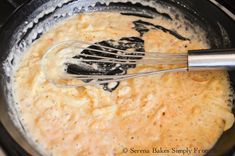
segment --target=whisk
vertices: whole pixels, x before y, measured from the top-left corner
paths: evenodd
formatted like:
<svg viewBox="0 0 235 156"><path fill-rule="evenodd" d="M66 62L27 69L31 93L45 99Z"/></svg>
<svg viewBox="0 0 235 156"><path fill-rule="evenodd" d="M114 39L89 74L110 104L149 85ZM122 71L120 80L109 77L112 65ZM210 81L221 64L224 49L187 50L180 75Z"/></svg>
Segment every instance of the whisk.
<svg viewBox="0 0 235 156"><path fill-rule="evenodd" d="M230 70L235 68L235 49L219 49L191 50L186 53L171 53L149 52L144 51L139 45L129 44L128 47L122 46L117 47L113 41L96 43L92 43L80 41L65 41L57 44L50 48L45 54L41 62L41 66L46 77L49 81L57 85L62 86L71 87L71 86L75 87L87 85L108 84L115 86L115 83L120 81L143 76L148 76L156 74L171 72L202 71L200 70ZM154 71L150 71L128 74L126 70L137 67L135 65L146 65L150 66L157 65L162 65L172 67L168 69L161 69ZM69 82L73 80L73 83Z"/></svg>

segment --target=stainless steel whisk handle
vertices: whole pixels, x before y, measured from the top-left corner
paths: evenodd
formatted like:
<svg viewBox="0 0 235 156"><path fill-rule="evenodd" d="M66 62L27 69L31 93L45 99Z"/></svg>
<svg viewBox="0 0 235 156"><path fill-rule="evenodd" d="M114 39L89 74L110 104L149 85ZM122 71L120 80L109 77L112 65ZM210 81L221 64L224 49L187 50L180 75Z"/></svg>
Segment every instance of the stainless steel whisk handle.
<svg viewBox="0 0 235 156"><path fill-rule="evenodd" d="M189 71L202 70L220 70L218 69L227 70L234 70L235 68L235 48L230 48L232 49L219 49L201 50L190 50L188 53L188 69Z"/></svg>

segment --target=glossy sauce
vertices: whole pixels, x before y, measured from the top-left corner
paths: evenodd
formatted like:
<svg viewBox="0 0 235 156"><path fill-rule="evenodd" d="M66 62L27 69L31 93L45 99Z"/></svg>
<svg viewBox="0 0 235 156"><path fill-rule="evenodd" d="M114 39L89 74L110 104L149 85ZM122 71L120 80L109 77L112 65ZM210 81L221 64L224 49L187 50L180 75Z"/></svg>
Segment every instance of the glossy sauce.
<svg viewBox="0 0 235 156"><path fill-rule="evenodd" d="M231 111L231 95L230 84L226 71L187 72L183 73L169 73L127 80L110 88L104 85L73 88L60 88L48 82L40 66L40 61L47 49L57 43L67 40L77 40L103 44L126 41L130 43L117 47L126 49L133 48L138 51L152 51L178 53L183 53L190 49L198 49L209 48L202 36L193 34L193 30L187 30L184 24L180 23L181 27L170 20L163 18L140 17L135 15L128 15L112 12L101 12L99 13L85 13L71 18L53 28L34 43L24 55L16 73L14 87L16 100L19 104L19 111L21 115L22 122L30 137L50 155L63 156L75 155L79 156L86 155L143 155L143 153L123 153L123 148L133 148L137 151L144 150L150 150L154 148L171 149L197 148L201 150L207 150L211 148L224 131L228 129L233 125L234 117ZM125 66L113 69L115 74L132 73L162 69L168 67L163 65L147 66L143 65L131 66ZM203 155L203 153L196 152L189 155ZM172 152L163 154L172 156ZM102 72L113 72L108 69ZM86 49L83 53L91 53ZM147 155L157 155L151 152ZM183 155L181 152L174 155Z"/></svg>

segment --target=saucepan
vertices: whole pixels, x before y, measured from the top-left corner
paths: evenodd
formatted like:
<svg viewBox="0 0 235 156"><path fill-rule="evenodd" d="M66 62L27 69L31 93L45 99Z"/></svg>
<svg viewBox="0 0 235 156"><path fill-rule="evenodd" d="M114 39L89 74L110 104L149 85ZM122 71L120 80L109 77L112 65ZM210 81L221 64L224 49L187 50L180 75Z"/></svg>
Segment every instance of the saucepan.
<svg viewBox="0 0 235 156"><path fill-rule="evenodd" d="M1 78L0 89L0 111L1 123L5 129L6 135L9 134L11 137L12 144L17 144L17 146L12 146L12 148L19 147L22 149L20 155L42 155L33 144L23 135L25 131L16 114L16 109L14 106L14 100L12 100L12 92L9 88L9 85L12 81L10 77L12 73L11 68L7 70L2 66L7 63L5 61L7 57L9 66L14 65L17 58L12 57L10 61L12 53L22 53L37 39L52 26L61 21L73 15L85 12L107 10L130 10L136 12L145 10L146 13L151 14L158 14L163 16L167 16L166 14L162 14L157 10L155 6L160 5L166 6L173 11L176 9L180 10L183 14L190 22L200 26L207 32L207 37L212 48L235 48L235 16L223 8L218 7L214 1L204 0L32 0L26 2L15 11L0 30L0 74ZM230 152L235 145L235 124L231 129L225 132L220 138L216 144L206 155L225 155ZM232 87L235 89L235 72L230 70L229 74ZM15 5L17 6L19 1L15 1Z"/></svg>

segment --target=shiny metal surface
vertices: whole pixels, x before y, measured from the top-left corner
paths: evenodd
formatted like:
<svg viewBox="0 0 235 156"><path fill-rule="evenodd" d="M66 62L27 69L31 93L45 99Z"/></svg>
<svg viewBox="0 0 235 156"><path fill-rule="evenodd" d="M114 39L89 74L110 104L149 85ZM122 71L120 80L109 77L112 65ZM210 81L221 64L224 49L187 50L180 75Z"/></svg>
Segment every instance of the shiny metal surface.
<svg viewBox="0 0 235 156"><path fill-rule="evenodd" d="M133 51L129 54L127 50L122 50L108 46L98 44L90 42L77 41L66 41L56 44L50 48L43 57L41 61L41 68L47 80L57 86L62 87L78 87L90 85L97 85L107 83L111 83L130 79L144 76L148 76L162 73L175 72L183 72L189 70L197 71L204 70L231 70L235 69L235 48L229 49L213 49L195 50L191 50L187 53L174 54L170 53L148 52ZM110 75L104 72L103 73L98 70L91 65L87 64L87 62L97 64L101 63L102 64L109 63L119 65L161 65L178 65L176 64L184 65L184 68L177 68L170 69L166 68L159 70L144 72L128 74L124 74ZM54 79L54 76L50 77L50 73L58 73L57 77L60 79L60 82L66 79L76 79L81 81L85 81L87 83L72 84L68 85L68 84L61 85L57 80ZM80 53L75 56L80 58L73 58L74 54L68 55L69 52L67 51L67 55L62 59L56 59L64 50L69 50L69 48L72 52L77 51L85 50L90 50L94 53ZM55 72L48 70L47 63L55 61L56 60L60 60L60 63L65 64L70 66L59 67ZM80 73L81 67L88 72L85 74ZM90 45L95 45L96 48L88 47ZM113 50L118 51L118 53L110 52ZM64 76L60 78L60 72ZM63 72L67 71L65 75ZM62 71L61 68L65 68ZM56 66L57 63L53 64ZM90 72L92 71L97 71L95 72Z"/></svg>
<svg viewBox="0 0 235 156"><path fill-rule="evenodd" d="M224 49L222 50L199 50L189 51L188 60L188 69L191 70L216 70L220 69L229 70L235 69L235 49Z"/></svg>
<svg viewBox="0 0 235 156"><path fill-rule="evenodd" d="M223 11L234 20L235 20L235 15L229 10L225 7L215 0L208 0L210 1L218 7Z"/></svg>

